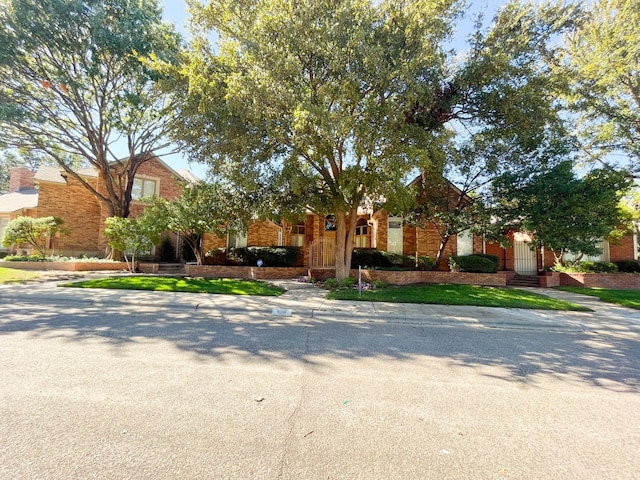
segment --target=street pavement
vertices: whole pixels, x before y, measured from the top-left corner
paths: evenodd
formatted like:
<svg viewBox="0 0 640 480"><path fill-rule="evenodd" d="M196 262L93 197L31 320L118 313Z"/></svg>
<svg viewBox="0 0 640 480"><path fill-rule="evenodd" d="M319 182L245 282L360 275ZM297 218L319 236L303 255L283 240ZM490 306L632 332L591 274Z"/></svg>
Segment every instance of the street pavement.
<svg viewBox="0 0 640 480"><path fill-rule="evenodd" d="M288 292L280 297L241 297L179 293L68 289L53 281L0 287L0 479L494 479L640 479L640 312L555 290L536 291L589 305L593 312L558 312L489 308L326 301L323 290L287 282Z"/></svg>

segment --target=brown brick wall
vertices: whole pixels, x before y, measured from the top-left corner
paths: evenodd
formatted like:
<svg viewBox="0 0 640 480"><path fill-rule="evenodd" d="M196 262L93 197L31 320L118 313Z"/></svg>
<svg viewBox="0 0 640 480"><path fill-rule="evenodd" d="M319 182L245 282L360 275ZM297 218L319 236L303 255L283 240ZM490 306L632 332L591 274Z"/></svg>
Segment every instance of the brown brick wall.
<svg viewBox="0 0 640 480"><path fill-rule="evenodd" d="M139 166L136 177L146 177L159 181L159 196L170 200L174 199L181 195L182 189L179 183L179 179L174 172L158 159L154 157ZM107 240L104 234L104 230L103 225L108 215L108 211L106 207L102 206L99 218L101 227L99 230L98 243L98 250L104 252L107 248ZM130 207L130 216L134 217L140 214L144 209L144 204L138 201L132 201ZM100 192L105 193L104 186L101 185Z"/></svg>
<svg viewBox="0 0 640 480"><path fill-rule="evenodd" d="M214 278L231 278L254 279L290 279L306 275L308 270L303 267L265 267L231 266L207 265L188 265L185 266L187 274L191 276Z"/></svg>
<svg viewBox="0 0 640 480"><path fill-rule="evenodd" d="M432 284L463 284L493 286L506 286L507 277L502 271L494 274L434 271L392 271L370 270L362 270L362 275L363 281L371 282L377 280L396 285L401 285L425 283ZM358 274L358 270L351 270L351 277L357 278Z"/></svg>
<svg viewBox="0 0 640 480"><path fill-rule="evenodd" d="M562 272L560 275L560 285L600 288L635 289L640 289L640 275L634 274L616 274L578 273L568 273Z"/></svg>
<svg viewBox="0 0 640 480"><path fill-rule="evenodd" d="M39 186L38 213L39 217L53 216L62 218L64 222L63 227L69 231L69 235L61 235L55 241L54 246L56 250L63 254L78 255L82 254L95 255L102 252L97 247L99 231L101 227L100 220L101 209L96 198L75 179L68 177L67 184L41 182ZM89 181L95 185L95 179Z"/></svg>
<svg viewBox="0 0 640 480"><path fill-rule="evenodd" d="M247 246L278 246L278 233L281 227L270 221L260 221L251 224L248 229L247 238Z"/></svg>
<svg viewBox="0 0 640 480"><path fill-rule="evenodd" d="M609 245L610 249L610 261L612 262L624 260L634 260L634 248L633 235L624 235L621 239L617 240L612 240Z"/></svg>

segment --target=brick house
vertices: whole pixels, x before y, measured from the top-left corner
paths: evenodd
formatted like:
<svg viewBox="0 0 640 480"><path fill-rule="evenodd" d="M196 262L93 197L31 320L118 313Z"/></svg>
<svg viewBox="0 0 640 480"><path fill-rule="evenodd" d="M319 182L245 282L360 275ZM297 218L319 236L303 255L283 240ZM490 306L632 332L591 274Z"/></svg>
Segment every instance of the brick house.
<svg viewBox="0 0 640 480"><path fill-rule="evenodd" d="M24 167L11 169L11 182L10 193L0 196L0 224L5 228L7 223L20 215L38 217L54 216L64 219L64 228L70 232L66 235L57 235L48 246L61 255L78 256L102 256L107 248L107 242L104 232L104 223L108 213L104 205L77 180L67 175L59 167L42 166L35 173ZM143 203L138 200L154 194L169 199L177 198L182 192L181 181L194 179L188 172L176 172L160 159L154 156L148 161L143 163L137 171L132 192L131 216L135 216L143 210ZM92 168L78 170L81 177L99 191L104 191L98 173Z"/></svg>

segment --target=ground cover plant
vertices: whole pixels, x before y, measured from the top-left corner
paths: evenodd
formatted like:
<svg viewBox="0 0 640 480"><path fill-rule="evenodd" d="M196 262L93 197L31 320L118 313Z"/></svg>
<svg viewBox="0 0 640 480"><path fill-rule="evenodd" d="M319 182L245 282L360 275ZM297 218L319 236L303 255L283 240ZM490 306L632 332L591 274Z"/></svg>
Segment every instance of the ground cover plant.
<svg viewBox="0 0 640 480"><path fill-rule="evenodd" d="M603 301L610 303L618 304L623 306L640 310L640 290L616 289L577 287L564 286L557 289L596 297Z"/></svg>
<svg viewBox="0 0 640 480"><path fill-rule="evenodd" d="M249 280L227 279L183 278L165 277L136 276L124 276L120 277L110 277L63 284L63 287L120 289L127 290L143 290L216 294L249 295L276 296L282 294L284 290L268 283Z"/></svg>
<svg viewBox="0 0 640 480"><path fill-rule="evenodd" d="M0 284L21 282L38 278L39 274L32 272L0 267Z"/></svg>
<svg viewBox="0 0 640 480"><path fill-rule="evenodd" d="M430 284L426 285L392 286L362 291L361 297L356 289L340 289L329 292L328 298L339 300L354 300L388 302L430 304L480 306L510 308L521 308L532 309L589 311L586 307L541 295L518 289L490 287L467 285L448 285Z"/></svg>

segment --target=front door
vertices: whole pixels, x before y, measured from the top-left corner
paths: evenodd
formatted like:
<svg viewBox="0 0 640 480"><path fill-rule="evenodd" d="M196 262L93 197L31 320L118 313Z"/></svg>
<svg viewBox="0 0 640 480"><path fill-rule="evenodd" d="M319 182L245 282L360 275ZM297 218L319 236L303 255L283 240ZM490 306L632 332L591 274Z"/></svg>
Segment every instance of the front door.
<svg viewBox="0 0 640 480"><path fill-rule="evenodd" d="M322 242L322 265L326 267L331 266L335 266L335 257L336 235L336 231L325 231Z"/></svg>
<svg viewBox="0 0 640 480"><path fill-rule="evenodd" d="M514 269L516 273L523 275L533 275L537 274L537 256L536 251L531 249L531 239L529 235L524 233L518 233L514 238Z"/></svg>

